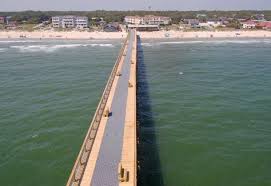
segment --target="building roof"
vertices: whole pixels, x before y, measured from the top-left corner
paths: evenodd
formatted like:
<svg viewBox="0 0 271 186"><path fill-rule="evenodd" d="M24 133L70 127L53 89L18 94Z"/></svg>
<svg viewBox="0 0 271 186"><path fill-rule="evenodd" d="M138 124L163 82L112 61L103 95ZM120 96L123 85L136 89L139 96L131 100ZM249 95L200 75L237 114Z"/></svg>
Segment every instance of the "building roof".
<svg viewBox="0 0 271 186"><path fill-rule="evenodd" d="M267 28L271 28L271 22L265 21L267 22L261 22L257 24L257 26Z"/></svg>
<svg viewBox="0 0 271 186"><path fill-rule="evenodd" d="M86 16L81 16L69 15L65 15L63 16L53 16L52 18L58 17L65 18L89 18Z"/></svg>
<svg viewBox="0 0 271 186"><path fill-rule="evenodd" d="M125 19L137 19L135 18L140 19L158 19L167 20L171 20L171 18L170 17L160 16L148 15L143 16L145 17L137 16L126 16Z"/></svg>
<svg viewBox="0 0 271 186"><path fill-rule="evenodd" d="M125 19L135 19L136 18L141 19L143 17L137 16L125 16Z"/></svg>
<svg viewBox="0 0 271 186"><path fill-rule="evenodd" d="M188 23L189 24L199 24L200 21L197 19L185 19L184 21Z"/></svg>
<svg viewBox="0 0 271 186"><path fill-rule="evenodd" d="M161 16L147 15L143 17L145 18L154 19L152 18L156 19L154 18L167 19L172 19L169 17Z"/></svg>

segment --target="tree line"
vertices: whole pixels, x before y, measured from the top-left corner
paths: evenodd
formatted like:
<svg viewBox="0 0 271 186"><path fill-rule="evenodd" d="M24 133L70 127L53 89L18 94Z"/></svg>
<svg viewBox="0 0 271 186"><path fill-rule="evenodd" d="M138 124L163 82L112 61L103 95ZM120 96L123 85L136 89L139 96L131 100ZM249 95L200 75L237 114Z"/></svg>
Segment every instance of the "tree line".
<svg viewBox="0 0 271 186"><path fill-rule="evenodd" d="M41 21L46 21L50 20L52 16L65 15L71 15L86 16L90 19L94 17L102 17L107 22L123 22L125 16L132 16L139 15L137 16L152 15L172 17L172 24L178 24L181 20L191 18L197 18L197 14L205 14L207 19L217 18L221 17L225 17L237 19L247 19L254 18L256 14L264 14L266 19L267 20L271 20L271 11L265 10L267 11L252 11L248 10L238 11L112 11L98 10L96 11L34 11L12 12L0 12L0 16L11 16L11 20L19 23L26 22L30 24L37 24L43 22Z"/></svg>

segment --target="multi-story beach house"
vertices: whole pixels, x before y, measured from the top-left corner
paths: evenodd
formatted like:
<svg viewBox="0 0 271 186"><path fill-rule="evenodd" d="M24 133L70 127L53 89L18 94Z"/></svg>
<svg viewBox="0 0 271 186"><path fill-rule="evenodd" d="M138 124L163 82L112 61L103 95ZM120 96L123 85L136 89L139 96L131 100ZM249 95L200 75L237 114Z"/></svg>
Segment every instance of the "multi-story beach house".
<svg viewBox="0 0 271 186"><path fill-rule="evenodd" d="M82 16L78 17L76 17L75 22L77 28L87 28L89 26L88 21L88 17Z"/></svg>
<svg viewBox="0 0 271 186"><path fill-rule="evenodd" d="M156 16L150 15L148 15L143 17L137 16L126 16L125 19L124 18L126 24L144 25L169 25L171 23L171 19L170 17Z"/></svg>
<svg viewBox="0 0 271 186"><path fill-rule="evenodd" d="M265 15L263 14L256 14L255 16L256 20L260 20L264 21L265 19Z"/></svg>
<svg viewBox="0 0 271 186"><path fill-rule="evenodd" d="M5 24L5 17L1 16L0 17L0 24Z"/></svg>
<svg viewBox="0 0 271 186"><path fill-rule="evenodd" d="M249 20L245 22L242 22L242 25L243 29L252 29L256 28L256 22L251 20Z"/></svg>
<svg viewBox="0 0 271 186"><path fill-rule="evenodd" d="M87 28L89 24L88 23L88 17L80 16L54 16L56 17L52 17L52 24L54 28Z"/></svg>
<svg viewBox="0 0 271 186"><path fill-rule="evenodd" d="M139 16L126 16L125 19L124 18L126 24L133 24L137 25L144 24L144 18Z"/></svg>
<svg viewBox="0 0 271 186"><path fill-rule="evenodd" d="M75 23L76 19L75 21L76 17L74 16L64 16L63 18L62 16L62 21L61 22L62 28L74 28L76 26Z"/></svg>
<svg viewBox="0 0 271 186"><path fill-rule="evenodd" d="M60 28L61 26L61 17L59 16L54 16L56 17L52 17L52 26L55 28Z"/></svg>
<svg viewBox="0 0 271 186"><path fill-rule="evenodd" d="M215 28L223 25L221 21L215 20L208 20L207 22L209 26Z"/></svg>
<svg viewBox="0 0 271 186"><path fill-rule="evenodd" d="M155 16L150 15L146 16L142 19L144 19L144 23L146 24L153 25L169 25L171 23L171 19L170 17L156 16Z"/></svg>
<svg viewBox="0 0 271 186"><path fill-rule="evenodd" d="M184 19L182 22L184 26L185 24L185 27L190 28L200 28L200 21L197 19Z"/></svg>

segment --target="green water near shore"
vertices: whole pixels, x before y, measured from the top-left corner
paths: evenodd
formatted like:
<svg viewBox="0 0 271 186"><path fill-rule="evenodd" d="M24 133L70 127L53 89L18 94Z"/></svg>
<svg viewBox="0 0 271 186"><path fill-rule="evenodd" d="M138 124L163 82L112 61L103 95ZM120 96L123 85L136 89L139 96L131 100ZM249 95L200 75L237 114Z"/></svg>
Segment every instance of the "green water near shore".
<svg viewBox="0 0 271 186"><path fill-rule="evenodd" d="M0 53L0 148L0 175L1 185L15 186L18 185L32 186L42 185L46 186L51 185L65 185L74 162L82 143L84 137L89 126L89 122L93 115L112 67L120 49L119 41L94 41L90 42L78 41L48 41L38 42L34 41L23 43L8 43L3 41L0 48L5 48L5 52Z"/></svg>
<svg viewBox="0 0 271 186"><path fill-rule="evenodd" d="M271 108L271 43L267 40L258 41L253 40L227 41L193 41L166 43L147 41L143 41L144 61L146 68L146 77L148 81L151 112L143 114L152 117L153 126L143 127L143 134L148 135L154 133L156 142L146 140L147 146L157 145L158 157L160 161L160 167L151 165L144 171L145 179L144 185L163 185L172 186L176 185L193 186L248 186L266 186L271 185L271 134L270 116ZM152 154L146 154L151 162L155 156ZM157 177L154 181L149 177ZM157 178L161 174L162 180Z"/></svg>
<svg viewBox="0 0 271 186"><path fill-rule="evenodd" d="M226 185L239 186L243 185L264 186L271 185L271 124L271 61L271 39L249 39L245 40L189 40L180 42L143 40L144 77L142 90L146 107L140 111L143 157L139 157L142 161L140 184L147 185L221 186ZM120 48L119 41L31 41L20 42L0 41L0 175L1 185L15 186L48 185L64 185L68 177L99 99Z"/></svg>

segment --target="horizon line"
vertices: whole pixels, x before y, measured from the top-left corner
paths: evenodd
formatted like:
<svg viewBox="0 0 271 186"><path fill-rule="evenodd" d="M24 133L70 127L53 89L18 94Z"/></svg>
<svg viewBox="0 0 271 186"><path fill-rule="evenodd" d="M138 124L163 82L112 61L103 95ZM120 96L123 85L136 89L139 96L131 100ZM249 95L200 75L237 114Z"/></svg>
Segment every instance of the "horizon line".
<svg viewBox="0 0 271 186"><path fill-rule="evenodd" d="M113 10L108 9L104 9L88 10L36 10L27 9L23 10L0 10L0 12L30 12L28 11L37 12L88 12L103 11L128 12L135 11L152 12L158 12L156 11L163 12L207 12L216 11L227 12L234 11L232 12L245 11L271 11L271 9L267 10L263 9L227 9L229 10L220 9L196 10L190 9L192 10L158 10L160 9L154 10L139 9L129 10L127 9L123 10L119 10L111 9Z"/></svg>

